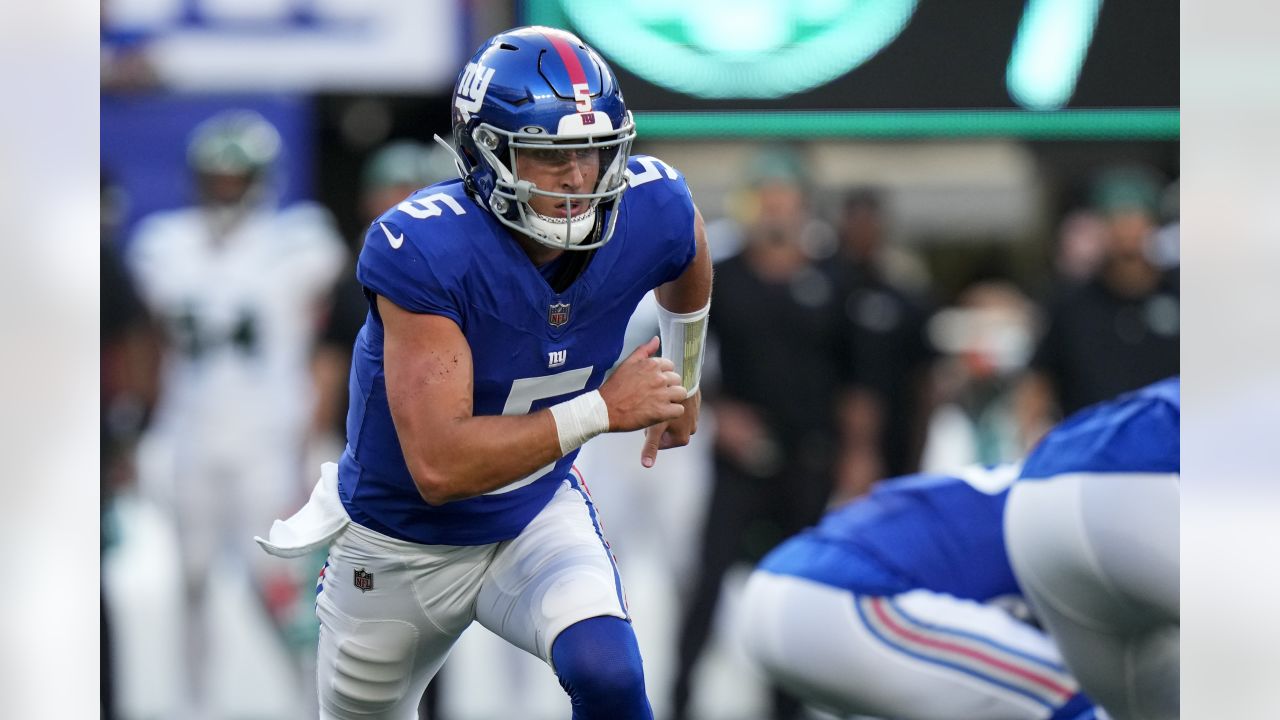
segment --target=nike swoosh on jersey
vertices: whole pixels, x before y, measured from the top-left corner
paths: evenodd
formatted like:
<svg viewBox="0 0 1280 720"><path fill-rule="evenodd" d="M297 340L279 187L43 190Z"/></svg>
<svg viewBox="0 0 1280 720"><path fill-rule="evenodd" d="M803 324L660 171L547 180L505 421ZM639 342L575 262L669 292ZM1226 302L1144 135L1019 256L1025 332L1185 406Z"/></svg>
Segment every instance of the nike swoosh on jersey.
<svg viewBox="0 0 1280 720"><path fill-rule="evenodd" d="M399 249L402 245L405 238L404 233L397 236L392 234L390 230L383 223L379 223L379 225L388 239L390 246L394 249Z"/></svg>

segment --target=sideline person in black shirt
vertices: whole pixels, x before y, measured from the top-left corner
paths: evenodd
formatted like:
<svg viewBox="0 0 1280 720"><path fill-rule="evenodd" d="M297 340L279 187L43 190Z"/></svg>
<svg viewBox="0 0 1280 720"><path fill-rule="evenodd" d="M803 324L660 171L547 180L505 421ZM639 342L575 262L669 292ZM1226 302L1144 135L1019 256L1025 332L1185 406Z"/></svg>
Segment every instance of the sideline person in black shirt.
<svg viewBox="0 0 1280 720"><path fill-rule="evenodd" d="M1107 230L1106 255L1096 275L1081 283L1066 285L1047 308L1047 327L1018 390L1019 417L1024 445L1030 448L1055 419L1092 404L1179 373L1179 286L1177 269L1161 269L1152 259L1151 250L1160 186L1154 175L1146 168L1124 167L1106 171L1094 188L1094 204L1105 218Z"/></svg>

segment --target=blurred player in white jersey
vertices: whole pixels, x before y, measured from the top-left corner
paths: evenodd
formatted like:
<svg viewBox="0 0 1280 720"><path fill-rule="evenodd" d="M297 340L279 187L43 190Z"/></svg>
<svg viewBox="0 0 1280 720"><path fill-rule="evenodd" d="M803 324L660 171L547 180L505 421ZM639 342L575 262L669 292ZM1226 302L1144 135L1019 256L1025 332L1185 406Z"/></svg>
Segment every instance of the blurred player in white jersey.
<svg viewBox="0 0 1280 720"><path fill-rule="evenodd" d="M212 569L230 566L249 576L265 601L285 604L288 566L254 549L252 534L303 495L301 459L310 406L308 365L320 304L344 262L346 250L326 209L304 202L280 210L273 202L272 171L282 146L277 130L256 112L233 110L214 116L195 128L186 156L200 194L194 206L154 214L143 221L128 249L128 262L147 304L166 329L167 346L161 396L143 470L144 491L154 492L173 511L179 534L187 597L192 690L199 704L204 649L211 638L204 625Z"/></svg>
<svg viewBox="0 0 1280 720"><path fill-rule="evenodd" d="M1079 411L1051 430L1028 457L1018 482L1013 486L1004 515L1009 557L1023 589L1039 617L1058 642L1065 661L1085 690L1117 720L1168 720L1179 717L1180 619L1179 569L1180 379L1175 377Z"/></svg>
<svg viewBox="0 0 1280 720"><path fill-rule="evenodd" d="M898 720L1083 720L1096 718L1091 701L1082 694L1047 633L1028 621L1018 583L1006 558L1002 515L1017 466L974 467L952 474L918 474L883 480L870 493L828 512L819 524L782 543L764 558L748 582L739 623L746 650L773 680L813 706L840 713Z"/></svg>

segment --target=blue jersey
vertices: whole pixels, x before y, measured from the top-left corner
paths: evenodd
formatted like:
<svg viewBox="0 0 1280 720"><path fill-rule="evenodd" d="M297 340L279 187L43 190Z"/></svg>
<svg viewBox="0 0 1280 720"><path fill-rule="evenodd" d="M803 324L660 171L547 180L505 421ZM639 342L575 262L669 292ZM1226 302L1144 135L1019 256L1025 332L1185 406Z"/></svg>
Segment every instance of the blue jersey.
<svg viewBox="0 0 1280 720"><path fill-rule="evenodd" d="M660 160L640 155L629 159L628 188L620 201L615 233L568 288L556 293L509 232L466 193L459 179L421 189L372 223L357 265L357 276L371 299L371 311L354 345L346 449L340 461L339 492L347 511L355 522L392 537L425 544L478 545L514 538L543 507L569 472L577 452L491 493L438 506L427 505L416 489L402 453L388 405L383 366L383 326L372 297L380 295L408 311L445 316L458 324L469 344L473 363L473 411L475 415L523 415L598 388L620 353L628 319L647 291L678 277L696 255L693 203L683 177Z"/></svg>
<svg viewBox="0 0 1280 720"><path fill-rule="evenodd" d="M1068 473L1180 473L1180 378L1174 377L1079 411L1053 428L1037 446L1025 462L1020 480L1037 480Z"/></svg>
<svg viewBox="0 0 1280 720"><path fill-rule="evenodd" d="M980 474L982 481L943 475L911 475L882 481L869 493L827 513L817 525L784 542L765 557L758 567L768 572L802 577L860 594L894 595L920 588L977 601L1021 593L1006 556L1002 517L1009 486L1016 474L1011 466Z"/></svg>

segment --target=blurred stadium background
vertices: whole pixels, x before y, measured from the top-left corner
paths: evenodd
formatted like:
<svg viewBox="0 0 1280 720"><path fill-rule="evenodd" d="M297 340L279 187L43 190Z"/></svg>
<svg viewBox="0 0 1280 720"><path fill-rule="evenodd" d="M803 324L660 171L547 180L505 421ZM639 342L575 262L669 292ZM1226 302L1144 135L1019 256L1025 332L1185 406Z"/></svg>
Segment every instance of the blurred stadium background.
<svg viewBox="0 0 1280 720"><path fill-rule="evenodd" d="M1148 258L1161 271L1177 270L1180 166L1179 6L1171 0L800 0L673 2L669 0L378 0L103 0L101 34L101 166L104 184L104 231L112 251L125 256L143 217L190 204L197 195L186 155L192 129L227 108L254 109L278 129L283 146L275 187L281 202L314 201L326 208L353 252L366 221L360 202L370 159L390 142L448 135L453 79L476 45L495 32L517 24L550 24L574 31L612 62L638 126L637 151L667 160L684 173L712 230L713 254L732 257L762 213L762 188L780 180L799 187L809 211L803 247L815 267L836 262L854 219L849 200L873 199L882 238L872 261L886 284L921 308L922 371L911 387L922 416L898 470L1015 458L1043 419L1054 406L1017 405L1052 302L1069 284L1093 277L1106 251L1107 222L1116 208L1140 208L1149 217ZM130 443L104 472L104 601L113 636L105 656L117 718L300 718L312 713L305 675L311 616L294 613L282 632L269 621L247 583L226 583L211 609L222 639L210 656L207 701L194 709L183 691L179 566L173 542L175 520L146 492L148 463ZM595 490L627 583L656 713L666 715L682 602L696 573L702 508L707 500L715 417L712 409L698 443L659 461L669 475L637 476L634 443L614 438L593 456ZM462 720L565 717L568 705L552 674L537 663L473 628L440 675L435 717ZM706 720L767 718L767 693L728 632L741 572L729 573L709 646L697 667L692 714ZM892 307L869 301L846 306L853 325L872 329L897 323ZM313 436L297 465L298 502L333 438ZM1176 288L1170 328L1167 305L1149 309L1166 335L1179 332ZM307 591L278 600L306 608ZM654 542L655 527L676 545Z"/></svg>

